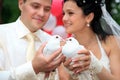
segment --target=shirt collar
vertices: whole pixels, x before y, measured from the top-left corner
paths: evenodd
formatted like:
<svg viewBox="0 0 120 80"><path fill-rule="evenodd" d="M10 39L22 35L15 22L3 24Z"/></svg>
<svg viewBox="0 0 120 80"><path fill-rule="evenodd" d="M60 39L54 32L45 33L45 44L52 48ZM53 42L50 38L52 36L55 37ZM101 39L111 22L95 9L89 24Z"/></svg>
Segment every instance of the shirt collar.
<svg viewBox="0 0 120 80"><path fill-rule="evenodd" d="M19 17L16 22L17 24L16 30L17 34L18 39L19 38L24 38L29 32L30 34L30 31L23 23L20 19L20 17ZM38 38L38 34L39 30L37 31L34 33L32 33L36 36L36 40L41 40Z"/></svg>

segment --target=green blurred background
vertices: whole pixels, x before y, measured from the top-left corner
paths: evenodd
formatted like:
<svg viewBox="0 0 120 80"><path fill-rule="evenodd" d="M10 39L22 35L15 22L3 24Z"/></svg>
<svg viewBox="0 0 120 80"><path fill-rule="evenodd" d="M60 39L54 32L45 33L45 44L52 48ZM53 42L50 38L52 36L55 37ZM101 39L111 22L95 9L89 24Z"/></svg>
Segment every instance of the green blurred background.
<svg viewBox="0 0 120 80"><path fill-rule="evenodd" d="M0 23L8 23L16 20L20 13L20 12L18 8L18 0L0 0Z"/></svg>
<svg viewBox="0 0 120 80"><path fill-rule="evenodd" d="M5 23L7 23L12 22L16 20L20 14L20 12L18 8L18 0L0 0L0 24ZM117 24L120 24L120 0L106 0L107 8L107 9L115 20L119 23Z"/></svg>

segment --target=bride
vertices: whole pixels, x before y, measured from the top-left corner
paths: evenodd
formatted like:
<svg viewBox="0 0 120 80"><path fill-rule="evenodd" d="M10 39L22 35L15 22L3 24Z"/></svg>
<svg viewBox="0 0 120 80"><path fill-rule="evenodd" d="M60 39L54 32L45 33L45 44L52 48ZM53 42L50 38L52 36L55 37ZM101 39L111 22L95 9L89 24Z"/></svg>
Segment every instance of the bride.
<svg viewBox="0 0 120 80"><path fill-rule="evenodd" d="M79 43L79 44L84 46L85 48L85 50L80 50L78 53L79 55L84 54L86 55L82 57L72 58L66 59L66 60L58 69L58 75L60 80L120 80L120 54L119 35L120 27L111 17L106 10L104 1L100 0L64 0L63 13L63 22L67 33L73 34L73 36ZM70 64L72 62L75 64ZM83 61L82 62L82 63L79 62ZM70 72L72 71L73 73Z"/></svg>

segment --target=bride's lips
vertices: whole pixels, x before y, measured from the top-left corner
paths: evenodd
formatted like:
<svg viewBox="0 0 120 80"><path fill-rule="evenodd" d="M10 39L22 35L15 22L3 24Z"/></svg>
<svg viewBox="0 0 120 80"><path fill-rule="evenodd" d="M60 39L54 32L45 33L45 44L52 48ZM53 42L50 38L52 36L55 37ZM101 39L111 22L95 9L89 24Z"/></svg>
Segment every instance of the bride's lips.
<svg viewBox="0 0 120 80"><path fill-rule="evenodd" d="M64 24L65 29L66 28L71 26L71 24L69 23L65 23L67 24Z"/></svg>

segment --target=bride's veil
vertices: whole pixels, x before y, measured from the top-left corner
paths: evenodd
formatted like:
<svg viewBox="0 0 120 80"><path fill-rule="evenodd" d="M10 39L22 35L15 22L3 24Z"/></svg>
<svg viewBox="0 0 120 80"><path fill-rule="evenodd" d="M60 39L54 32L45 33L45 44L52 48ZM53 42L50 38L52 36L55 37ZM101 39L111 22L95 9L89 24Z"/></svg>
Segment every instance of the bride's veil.
<svg viewBox="0 0 120 80"><path fill-rule="evenodd" d="M118 44L120 48L120 25L116 23L116 22L111 16L106 9L106 5L104 4L105 2L105 0L102 0L101 7L103 15L102 14L101 23L102 27L104 31L110 34L112 33L115 37L118 43Z"/></svg>

